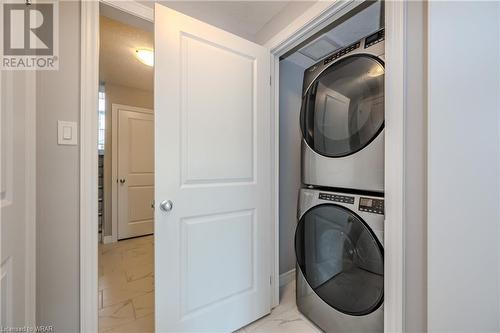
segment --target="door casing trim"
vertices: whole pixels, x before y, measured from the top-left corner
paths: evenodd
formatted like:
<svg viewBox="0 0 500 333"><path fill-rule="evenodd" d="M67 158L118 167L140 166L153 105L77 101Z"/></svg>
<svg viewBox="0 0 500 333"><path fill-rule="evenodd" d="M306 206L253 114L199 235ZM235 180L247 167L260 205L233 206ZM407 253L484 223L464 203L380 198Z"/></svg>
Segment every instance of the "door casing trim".
<svg viewBox="0 0 500 333"><path fill-rule="evenodd" d="M99 72L99 4L97 0L81 1L81 59L80 78L81 82L80 103L80 332L98 332L98 194L98 153L97 144L98 122L98 111Z"/></svg>
<svg viewBox="0 0 500 333"><path fill-rule="evenodd" d="M97 186L98 164L97 148L98 116L96 111L98 107L99 73L99 6L101 2L128 13L152 22L154 17L153 9L135 1L97 0L81 1L81 53L80 78L81 82L80 103L80 242L80 332L85 333L98 332L98 218L97 211L98 193Z"/></svg>

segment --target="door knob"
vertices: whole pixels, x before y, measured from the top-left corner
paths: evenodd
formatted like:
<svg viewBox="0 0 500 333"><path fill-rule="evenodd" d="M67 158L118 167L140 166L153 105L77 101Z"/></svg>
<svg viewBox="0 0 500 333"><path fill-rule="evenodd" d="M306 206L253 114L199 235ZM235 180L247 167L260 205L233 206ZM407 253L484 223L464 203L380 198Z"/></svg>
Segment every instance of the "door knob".
<svg viewBox="0 0 500 333"><path fill-rule="evenodd" d="M119 180L121 184L124 184L126 180L123 178Z"/></svg>
<svg viewBox="0 0 500 333"><path fill-rule="evenodd" d="M162 211L167 212L171 211L173 207L173 205L172 201L168 200L163 200L160 204L160 208Z"/></svg>

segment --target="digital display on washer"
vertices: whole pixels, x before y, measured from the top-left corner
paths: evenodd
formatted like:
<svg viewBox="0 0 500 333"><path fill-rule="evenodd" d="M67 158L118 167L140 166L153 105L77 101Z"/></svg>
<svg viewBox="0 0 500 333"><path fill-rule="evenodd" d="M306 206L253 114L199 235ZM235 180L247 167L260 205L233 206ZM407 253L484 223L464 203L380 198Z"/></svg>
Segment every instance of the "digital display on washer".
<svg viewBox="0 0 500 333"><path fill-rule="evenodd" d="M365 38L365 48L384 40L384 30L381 30L377 32Z"/></svg>
<svg viewBox="0 0 500 333"><path fill-rule="evenodd" d="M372 207L373 201L372 199L366 198L360 198L360 205L363 206L368 207Z"/></svg>
<svg viewBox="0 0 500 333"><path fill-rule="evenodd" d="M366 38L365 43L366 44L371 44L376 41L379 37L379 35L377 34L373 34L375 35L372 35Z"/></svg>
<svg viewBox="0 0 500 333"><path fill-rule="evenodd" d="M359 210L362 211L374 213L379 214L384 214L384 200L382 199L369 198L361 197L359 201Z"/></svg>

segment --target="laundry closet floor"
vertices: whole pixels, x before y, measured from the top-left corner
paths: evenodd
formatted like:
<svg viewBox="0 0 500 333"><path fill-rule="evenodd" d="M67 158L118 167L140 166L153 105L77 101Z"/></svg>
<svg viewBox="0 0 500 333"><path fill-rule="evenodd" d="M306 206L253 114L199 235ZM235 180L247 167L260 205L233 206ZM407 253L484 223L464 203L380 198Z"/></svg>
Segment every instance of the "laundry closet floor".
<svg viewBox="0 0 500 333"><path fill-rule="evenodd" d="M295 288L295 281L293 281L280 289L280 304L272 310L271 314L258 320L239 330L235 333L279 333L283 332L310 333L317 333L322 332L299 312L296 305Z"/></svg>
<svg viewBox="0 0 500 333"><path fill-rule="evenodd" d="M141 333L154 332L154 236L149 236L120 241L116 243L99 245L99 333L132 332ZM237 331L239 333L263 333L286 332L309 333L322 332L297 311L295 299L295 280L280 289L280 304L267 316L260 319Z"/></svg>

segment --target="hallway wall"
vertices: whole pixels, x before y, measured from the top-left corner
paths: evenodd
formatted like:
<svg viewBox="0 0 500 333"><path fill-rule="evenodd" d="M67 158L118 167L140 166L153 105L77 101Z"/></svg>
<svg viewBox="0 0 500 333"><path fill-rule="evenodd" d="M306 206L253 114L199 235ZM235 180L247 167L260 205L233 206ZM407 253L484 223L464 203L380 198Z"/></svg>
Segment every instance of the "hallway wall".
<svg viewBox="0 0 500 333"><path fill-rule="evenodd" d="M500 4L496 2L444 2L434 1L429 3L428 33L429 43L428 64L429 68L428 125L428 332L499 332L500 230L500 121L499 81L500 49Z"/></svg>
<svg viewBox="0 0 500 333"><path fill-rule="evenodd" d="M37 274L36 278L37 290L37 325L54 325L55 332L77 332L79 328L79 268L80 264L79 239L79 146L61 146L57 144L57 120L80 122L80 1L59 1L59 71L37 71L37 130L37 158L37 213Z"/></svg>

